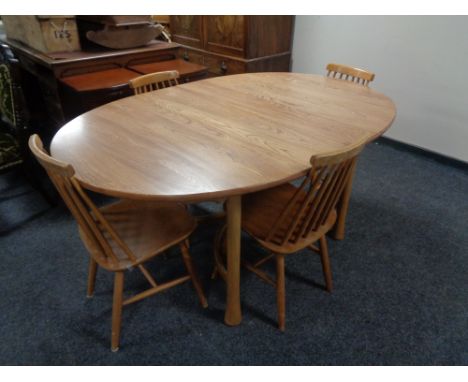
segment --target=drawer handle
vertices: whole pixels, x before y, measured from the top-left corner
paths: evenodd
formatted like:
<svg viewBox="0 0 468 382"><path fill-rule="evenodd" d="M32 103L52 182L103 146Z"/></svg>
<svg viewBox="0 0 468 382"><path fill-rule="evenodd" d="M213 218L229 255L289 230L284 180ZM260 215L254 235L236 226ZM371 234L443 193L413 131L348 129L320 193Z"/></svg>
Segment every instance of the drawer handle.
<svg viewBox="0 0 468 382"><path fill-rule="evenodd" d="M185 61L189 61L189 56L187 50L186 50L183 55L183 58Z"/></svg>
<svg viewBox="0 0 468 382"><path fill-rule="evenodd" d="M222 61L220 65L220 70L222 74L226 74L227 70L228 69L226 64L225 61Z"/></svg>

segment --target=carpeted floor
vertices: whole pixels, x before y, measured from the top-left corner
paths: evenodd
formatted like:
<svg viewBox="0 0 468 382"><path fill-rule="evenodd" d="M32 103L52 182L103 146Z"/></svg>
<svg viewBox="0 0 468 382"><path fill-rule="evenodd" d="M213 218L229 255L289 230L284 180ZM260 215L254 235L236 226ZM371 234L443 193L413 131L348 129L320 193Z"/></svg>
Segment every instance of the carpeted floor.
<svg viewBox="0 0 468 382"><path fill-rule="evenodd" d="M330 295L322 289L323 281L318 255L304 252L287 257L287 312L286 333L281 333L276 326L275 290L250 273L243 272L241 281L243 321L237 328L223 325L225 290L223 282L209 280L212 264L212 240L218 224L200 226L192 239L192 252L209 299L209 309L201 309L191 286L187 283L124 309L120 352L110 352L110 324L113 278L104 270L98 273L96 296L92 299L85 298L87 266L87 254L78 236L75 223L63 206L52 208L17 174L0 176L0 365L122 365L126 364L183 365L429 365L468 364L468 172L387 145L374 143L366 148L359 163L349 212L346 239L340 242L329 240L335 291ZM184 272L183 264L176 250L152 263L151 268L161 279ZM135 270L127 276L127 290L135 291L146 287L144 278ZM242 250L244 255L258 249L248 238L244 238Z"/></svg>

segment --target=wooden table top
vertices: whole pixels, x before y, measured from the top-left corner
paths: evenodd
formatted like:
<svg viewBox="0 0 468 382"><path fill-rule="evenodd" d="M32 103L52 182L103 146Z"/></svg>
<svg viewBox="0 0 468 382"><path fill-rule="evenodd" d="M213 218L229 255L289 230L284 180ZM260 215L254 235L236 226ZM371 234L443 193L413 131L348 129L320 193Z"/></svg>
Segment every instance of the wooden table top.
<svg viewBox="0 0 468 382"><path fill-rule="evenodd" d="M395 106L389 98L369 88L348 82L315 75L292 73L250 73L208 79L122 99L90 111L69 122L57 132L50 146L53 157L73 165L78 179L86 188L109 195L137 199L192 201L220 198L264 189L297 178L307 172L311 155L342 149L368 134L370 140L380 136L392 123L396 113Z"/></svg>

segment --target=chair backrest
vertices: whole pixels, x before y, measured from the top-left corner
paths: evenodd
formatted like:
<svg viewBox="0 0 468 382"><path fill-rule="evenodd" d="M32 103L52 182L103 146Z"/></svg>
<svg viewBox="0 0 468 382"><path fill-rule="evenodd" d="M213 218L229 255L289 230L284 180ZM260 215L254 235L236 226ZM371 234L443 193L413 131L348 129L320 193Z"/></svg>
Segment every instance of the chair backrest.
<svg viewBox="0 0 468 382"><path fill-rule="evenodd" d="M345 65L331 63L326 66L327 72L327 76L329 77L347 80L366 86L368 86L369 82L374 81L375 74L362 69L350 67Z"/></svg>
<svg viewBox="0 0 468 382"><path fill-rule="evenodd" d="M88 248L92 257L103 267L111 270L118 266L123 261L136 261L136 257L118 235L86 193L74 176L75 172L72 166L51 157L45 150L41 140L36 133L29 138L29 145L30 149L39 162L45 169L53 183L82 230L87 239L87 243L90 243L92 248ZM112 248L111 242L114 242L124 255L119 257Z"/></svg>
<svg viewBox="0 0 468 382"><path fill-rule="evenodd" d="M344 150L317 156L313 156L310 160L312 167L310 171L282 211L278 220L274 222L265 240L277 245L296 245L302 240L307 238L310 234L319 230L325 223L336 206L347 183L354 170L356 163L357 157L367 142L367 135L360 142Z"/></svg>
<svg viewBox="0 0 468 382"><path fill-rule="evenodd" d="M136 78L129 81L129 86L134 90L134 94L139 94L161 89L168 87L174 86L178 85L179 72L174 70L175 71L170 71L158 72L140 76Z"/></svg>

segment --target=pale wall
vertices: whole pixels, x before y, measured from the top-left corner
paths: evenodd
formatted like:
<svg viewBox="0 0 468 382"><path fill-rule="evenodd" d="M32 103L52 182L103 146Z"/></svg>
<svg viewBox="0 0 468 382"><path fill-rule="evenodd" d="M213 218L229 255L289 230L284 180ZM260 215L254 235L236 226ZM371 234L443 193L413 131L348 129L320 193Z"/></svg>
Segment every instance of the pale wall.
<svg viewBox="0 0 468 382"><path fill-rule="evenodd" d="M468 17L464 16L296 16L293 53L293 71L325 74L325 67L328 62L342 63L367 69L376 73L376 78L370 86L394 99L397 109L397 117L393 125L385 135L394 139L468 162Z"/></svg>

